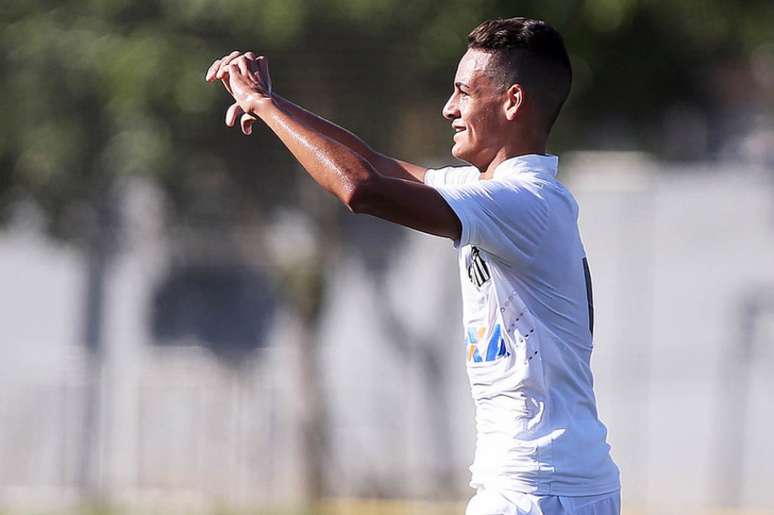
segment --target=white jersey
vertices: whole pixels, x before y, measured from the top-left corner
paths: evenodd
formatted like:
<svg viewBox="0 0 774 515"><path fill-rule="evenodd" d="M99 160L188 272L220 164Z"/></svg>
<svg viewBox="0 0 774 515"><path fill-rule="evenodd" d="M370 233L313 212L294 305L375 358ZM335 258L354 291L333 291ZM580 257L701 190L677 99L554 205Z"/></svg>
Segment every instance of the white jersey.
<svg viewBox="0 0 774 515"><path fill-rule="evenodd" d="M467 369L476 411L477 442L470 486L498 490L507 496L508 491L543 495L586 496L619 490L619 471L610 457L605 426L598 420L590 364L593 324L590 276L577 224L578 208L575 199L556 178L557 156L532 154L507 159L497 167L492 180L479 180L480 172L474 167L451 167L427 171L425 183L437 189L457 215L463 228L457 246L462 286Z"/></svg>

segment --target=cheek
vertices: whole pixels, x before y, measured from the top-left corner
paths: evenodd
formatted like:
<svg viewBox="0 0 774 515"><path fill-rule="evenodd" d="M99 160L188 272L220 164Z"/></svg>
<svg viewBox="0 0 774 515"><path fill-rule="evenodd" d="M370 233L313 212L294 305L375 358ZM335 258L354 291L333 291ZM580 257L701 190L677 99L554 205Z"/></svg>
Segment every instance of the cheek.
<svg viewBox="0 0 774 515"><path fill-rule="evenodd" d="M466 131L470 137L476 137L480 135L485 130L487 123L487 119L479 113L470 118L469 123L466 125L468 130Z"/></svg>
<svg viewBox="0 0 774 515"><path fill-rule="evenodd" d="M482 133L490 133L494 130L498 130L498 120L496 114L490 110L481 109L478 112L471 116L468 126L472 131L473 135L479 135Z"/></svg>

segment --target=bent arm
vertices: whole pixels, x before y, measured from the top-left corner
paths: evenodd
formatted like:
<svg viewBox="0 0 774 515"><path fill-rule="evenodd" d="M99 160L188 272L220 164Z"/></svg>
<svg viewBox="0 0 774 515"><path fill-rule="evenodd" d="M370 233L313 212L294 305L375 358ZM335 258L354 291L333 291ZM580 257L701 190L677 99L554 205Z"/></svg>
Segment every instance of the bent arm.
<svg viewBox="0 0 774 515"><path fill-rule="evenodd" d="M308 118L294 108L287 109L287 103L270 97L256 102L249 108L249 113L264 121L279 138L311 176L325 189L334 195L354 212L370 214L423 232L458 240L461 233L460 221L444 199L435 189L418 182L416 176L409 180L389 175L390 168L385 172L357 151L321 131L317 131L304 123ZM346 134L334 130L336 135L346 138ZM359 140L353 136L352 144L357 145Z"/></svg>
<svg viewBox="0 0 774 515"><path fill-rule="evenodd" d="M423 182L427 168L390 157L375 151L363 140L351 132L333 123L328 120L305 109L274 93L277 106L283 111L309 128L349 148L363 157L383 176L409 180Z"/></svg>

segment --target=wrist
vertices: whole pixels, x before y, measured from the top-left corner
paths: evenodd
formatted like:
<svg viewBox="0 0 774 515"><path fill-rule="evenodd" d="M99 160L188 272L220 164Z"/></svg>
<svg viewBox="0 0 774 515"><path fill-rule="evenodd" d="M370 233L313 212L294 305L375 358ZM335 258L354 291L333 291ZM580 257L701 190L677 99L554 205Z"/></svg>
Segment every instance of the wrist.
<svg viewBox="0 0 774 515"><path fill-rule="evenodd" d="M257 95L252 95L248 103L248 113L260 118L271 108L277 105L277 102L273 95Z"/></svg>

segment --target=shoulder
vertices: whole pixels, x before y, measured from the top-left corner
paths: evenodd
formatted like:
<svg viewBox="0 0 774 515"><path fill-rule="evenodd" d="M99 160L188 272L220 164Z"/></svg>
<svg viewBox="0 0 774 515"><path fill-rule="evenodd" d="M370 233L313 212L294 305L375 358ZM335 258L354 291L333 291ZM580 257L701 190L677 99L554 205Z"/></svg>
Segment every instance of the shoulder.
<svg viewBox="0 0 774 515"><path fill-rule="evenodd" d="M480 173L476 167L472 166L450 166L434 169L428 169L424 177L424 183L430 186L436 186L459 185L470 183L478 180Z"/></svg>
<svg viewBox="0 0 774 515"><path fill-rule="evenodd" d="M560 216L568 215L575 219L578 214L578 203L573 195L556 177L538 173L528 172L519 172L521 173L503 175L496 181L501 183L501 188L508 190L512 193L520 194L521 203L536 205L555 213Z"/></svg>
<svg viewBox="0 0 774 515"><path fill-rule="evenodd" d="M541 174L527 171L504 173L492 181L493 185L497 185L502 188L519 191L524 191L529 193L540 199L544 199L544 194L549 191L553 191L556 187L556 181L552 178L547 177Z"/></svg>

